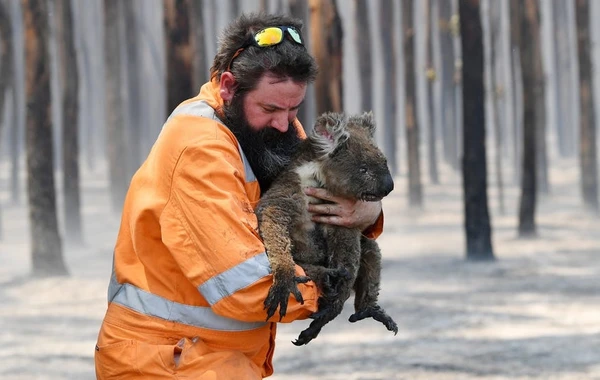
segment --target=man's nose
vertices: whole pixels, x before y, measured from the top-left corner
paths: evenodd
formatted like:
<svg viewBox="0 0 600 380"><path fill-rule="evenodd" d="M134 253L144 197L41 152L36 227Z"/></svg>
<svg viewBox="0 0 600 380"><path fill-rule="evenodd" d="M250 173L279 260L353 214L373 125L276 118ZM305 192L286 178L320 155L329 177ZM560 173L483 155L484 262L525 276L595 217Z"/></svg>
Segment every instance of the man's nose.
<svg viewBox="0 0 600 380"><path fill-rule="evenodd" d="M272 119L271 125L272 127L282 133L284 133L288 131L289 125L287 114L288 113L281 112Z"/></svg>

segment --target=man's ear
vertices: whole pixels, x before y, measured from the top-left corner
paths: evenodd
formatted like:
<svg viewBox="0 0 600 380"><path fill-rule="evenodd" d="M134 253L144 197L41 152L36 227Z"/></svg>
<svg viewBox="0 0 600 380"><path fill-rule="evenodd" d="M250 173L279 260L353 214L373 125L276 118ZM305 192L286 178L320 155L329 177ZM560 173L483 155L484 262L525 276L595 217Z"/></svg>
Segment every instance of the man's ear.
<svg viewBox="0 0 600 380"><path fill-rule="evenodd" d="M235 78L231 72L226 71L221 74L220 81L220 95L224 102L227 102L232 100L235 93L237 87L237 83Z"/></svg>

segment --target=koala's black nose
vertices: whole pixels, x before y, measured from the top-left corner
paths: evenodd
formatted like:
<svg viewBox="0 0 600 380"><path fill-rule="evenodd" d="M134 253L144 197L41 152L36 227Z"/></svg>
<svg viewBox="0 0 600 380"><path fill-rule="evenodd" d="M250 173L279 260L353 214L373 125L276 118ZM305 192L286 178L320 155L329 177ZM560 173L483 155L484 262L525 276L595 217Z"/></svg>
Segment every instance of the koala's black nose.
<svg viewBox="0 0 600 380"><path fill-rule="evenodd" d="M386 176L383 179L382 185L383 189L383 191L387 196L394 188L394 182L392 177L390 173L388 172Z"/></svg>

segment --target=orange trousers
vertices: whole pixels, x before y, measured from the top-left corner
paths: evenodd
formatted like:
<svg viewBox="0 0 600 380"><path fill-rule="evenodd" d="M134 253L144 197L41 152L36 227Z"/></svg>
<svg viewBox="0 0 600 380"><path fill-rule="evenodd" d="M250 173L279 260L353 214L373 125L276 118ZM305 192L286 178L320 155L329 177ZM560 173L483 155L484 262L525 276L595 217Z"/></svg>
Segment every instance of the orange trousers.
<svg viewBox="0 0 600 380"><path fill-rule="evenodd" d="M160 334L150 328L146 331L136 331L121 327L117 321L105 317L101 329L95 351L95 367L97 379L101 380L110 379L187 379L210 380L255 380L262 379L261 370L250 358L239 351L230 350L226 351L218 351L209 347L198 337L176 339Z"/></svg>

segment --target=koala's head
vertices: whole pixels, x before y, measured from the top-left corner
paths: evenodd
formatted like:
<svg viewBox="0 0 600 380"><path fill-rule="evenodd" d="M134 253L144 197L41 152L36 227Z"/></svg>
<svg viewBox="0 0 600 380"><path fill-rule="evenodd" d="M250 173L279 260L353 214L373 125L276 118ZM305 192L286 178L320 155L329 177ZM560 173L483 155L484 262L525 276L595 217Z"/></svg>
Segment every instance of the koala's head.
<svg viewBox="0 0 600 380"><path fill-rule="evenodd" d="M384 155L374 142L375 126L372 111L358 116L353 116L346 118L343 114L335 113L326 113L320 116L317 120L312 134L309 138L316 154L322 177L321 180L330 191L341 196L368 201L380 200L391 192L394 186L393 180L387 165L387 161Z"/></svg>

